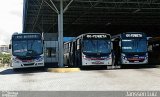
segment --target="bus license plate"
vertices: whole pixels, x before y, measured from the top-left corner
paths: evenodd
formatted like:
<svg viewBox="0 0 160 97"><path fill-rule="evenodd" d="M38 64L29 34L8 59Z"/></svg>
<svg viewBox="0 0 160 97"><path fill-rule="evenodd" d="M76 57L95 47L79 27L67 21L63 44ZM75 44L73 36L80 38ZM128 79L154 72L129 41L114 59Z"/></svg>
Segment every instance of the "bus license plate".
<svg viewBox="0 0 160 97"><path fill-rule="evenodd" d="M97 62L92 62L92 64L104 64L104 62L96 61Z"/></svg>

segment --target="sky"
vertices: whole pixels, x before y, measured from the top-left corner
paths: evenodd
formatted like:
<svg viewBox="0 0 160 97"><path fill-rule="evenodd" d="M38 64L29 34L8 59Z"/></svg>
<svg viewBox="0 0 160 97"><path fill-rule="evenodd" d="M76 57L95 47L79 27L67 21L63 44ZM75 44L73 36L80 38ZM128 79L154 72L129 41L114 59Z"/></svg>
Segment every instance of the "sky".
<svg viewBox="0 0 160 97"><path fill-rule="evenodd" d="M22 30L22 18L23 14L22 16L23 10L23 0L0 0L0 45L8 45L10 43L11 35L15 32L20 32L21 34Z"/></svg>

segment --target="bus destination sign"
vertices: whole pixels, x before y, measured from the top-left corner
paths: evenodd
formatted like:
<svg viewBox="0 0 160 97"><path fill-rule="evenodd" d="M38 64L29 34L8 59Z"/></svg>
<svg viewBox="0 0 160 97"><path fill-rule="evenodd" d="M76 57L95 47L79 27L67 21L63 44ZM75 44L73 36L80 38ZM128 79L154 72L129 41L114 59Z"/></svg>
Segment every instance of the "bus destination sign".
<svg viewBox="0 0 160 97"><path fill-rule="evenodd" d="M86 35L86 38L107 38L107 35Z"/></svg>
<svg viewBox="0 0 160 97"><path fill-rule="evenodd" d="M33 34L28 35L22 34L24 35L16 35L12 38L17 39L39 39L40 37L40 35L36 34L37 35Z"/></svg>
<svg viewBox="0 0 160 97"><path fill-rule="evenodd" d="M126 37L142 37L142 34L126 34Z"/></svg>

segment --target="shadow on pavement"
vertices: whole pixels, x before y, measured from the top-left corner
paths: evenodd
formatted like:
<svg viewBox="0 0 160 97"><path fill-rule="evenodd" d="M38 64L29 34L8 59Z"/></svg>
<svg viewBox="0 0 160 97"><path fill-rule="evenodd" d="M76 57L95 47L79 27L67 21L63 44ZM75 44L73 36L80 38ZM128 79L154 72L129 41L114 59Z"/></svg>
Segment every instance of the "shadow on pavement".
<svg viewBox="0 0 160 97"><path fill-rule="evenodd" d="M122 65L121 69L143 69L147 68L145 69L150 68L158 68L158 65L155 65L151 64L153 65L145 64L130 64L128 65Z"/></svg>
<svg viewBox="0 0 160 97"><path fill-rule="evenodd" d="M6 69L0 72L0 75L4 75L17 74L30 73L34 73L43 72L47 72L47 69L45 68L41 68L37 67L35 68L26 68L14 69L8 68L10 69Z"/></svg>
<svg viewBox="0 0 160 97"><path fill-rule="evenodd" d="M142 64L144 65L140 64L131 64L127 65L122 65L121 67L117 66L117 68L112 68L108 67L107 69L107 66L87 66L81 67L81 70L116 70L119 69L117 70L124 69L142 69L147 68L145 69L150 68L160 68L160 65L155 65L151 64L153 65L145 64L146 65Z"/></svg>
<svg viewBox="0 0 160 97"><path fill-rule="evenodd" d="M107 66L84 66L79 69L83 70L87 70L85 71L90 70L107 70Z"/></svg>
<svg viewBox="0 0 160 97"><path fill-rule="evenodd" d="M2 71L0 71L0 75L6 75L13 74L17 74L30 73L34 73L43 72L47 72L47 69L50 68L56 68L59 66L55 64L46 64L45 67L33 67L25 68L15 69L9 68Z"/></svg>
<svg viewBox="0 0 160 97"><path fill-rule="evenodd" d="M80 69L85 71L94 70L116 70L119 69L117 70L126 69L143 69L147 68L145 69L150 68L160 68L160 65L149 65L135 64L137 65L133 64L131 65L124 65L120 68L107 68L107 66L85 66L80 68ZM0 72L0 75L4 75L15 74L20 74L31 73L46 72L47 72L47 68L45 67L46 68L42 67L38 67L34 68L26 68L14 69L16 70L9 68L4 70Z"/></svg>

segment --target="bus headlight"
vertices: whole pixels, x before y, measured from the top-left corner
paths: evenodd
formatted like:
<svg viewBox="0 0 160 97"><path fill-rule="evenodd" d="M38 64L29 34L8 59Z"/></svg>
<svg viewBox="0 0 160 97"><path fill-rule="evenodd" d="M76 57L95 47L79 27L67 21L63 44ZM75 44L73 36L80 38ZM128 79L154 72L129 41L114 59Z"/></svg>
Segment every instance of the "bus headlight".
<svg viewBox="0 0 160 97"><path fill-rule="evenodd" d="M146 53L146 59L148 59L148 53Z"/></svg>
<svg viewBox="0 0 160 97"><path fill-rule="evenodd" d="M44 58L42 57L37 58L35 61L38 62L43 61Z"/></svg>
<svg viewBox="0 0 160 97"><path fill-rule="evenodd" d="M16 63L20 63L21 61L20 60L16 58L12 58L13 62Z"/></svg>
<svg viewBox="0 0 160 97"><path fill-rule="evenodd" d="M110 53L109 58L112 58L112 54L111 55Z"/></svg>
<svg viewBox="0 0 160 97"><path fill-rule="evenodd" d="M86 57L86 55L82 55L82 58L88 61L92 60L91 59L91 58Z"/></svg>
<svg viewBox="0 0 160 97"><path fill-rule="evenodd" d="M82 58L86 58L85 54L84 56L83 54Z"/></svg>
<svg viewBox="0 0 160 97"><path fill-rule="evenodd" d="M125 53L124 55L122 52L121 57L124 59L126 59Z"/></svg>

